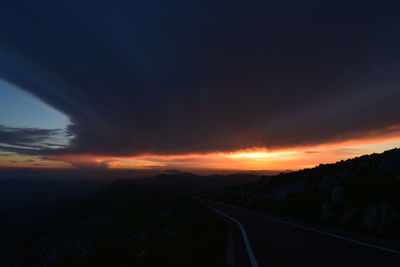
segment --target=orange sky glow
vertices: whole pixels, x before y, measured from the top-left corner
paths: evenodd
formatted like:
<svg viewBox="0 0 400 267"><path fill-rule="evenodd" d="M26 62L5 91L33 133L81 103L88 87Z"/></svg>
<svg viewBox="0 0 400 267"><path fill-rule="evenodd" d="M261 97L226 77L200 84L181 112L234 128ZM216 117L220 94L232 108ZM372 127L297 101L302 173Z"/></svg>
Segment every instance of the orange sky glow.
<svg viewBox="0 0 400 267"><path fill-rule="evenodd" d="M167 155L156 155L126 156L122 157L114 156L102 156L85 154L71 155L31 156L27 156L12 154L6 157L0 157L0 167L31 167L54 168L96 168L119 169L157 169L161 170L172 169L187 170L196 169L251 171L274 170L278 171L295 170L306 168L313 167L319 164L334 163L334 162L366 154L377 153L400 146L400 136L392 133L383 137L364 139L359 139L337 143L269 150L262 148L253 148L227 153L217 152L213 153L201 154Z"/></svg>

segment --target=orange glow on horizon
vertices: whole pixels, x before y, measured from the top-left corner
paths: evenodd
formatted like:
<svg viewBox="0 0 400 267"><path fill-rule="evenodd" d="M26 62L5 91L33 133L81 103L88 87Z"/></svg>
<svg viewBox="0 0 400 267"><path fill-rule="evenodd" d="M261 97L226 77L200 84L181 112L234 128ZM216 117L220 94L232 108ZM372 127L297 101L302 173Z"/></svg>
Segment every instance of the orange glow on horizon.
<svg viewBox="0 0 400 267"><path fill-rule="evenodd" d="M24 156L16 154L10 154L10 156L0 157L0 167L18 167L31 168L35 167L48 168L95 168L118 169L135 169L144 170L153 169L158 170L177 169L182 170L199 169L244 171L259 170L274 170L278 171L291 170L295 170L312 167L321 164L333 163L342 160L376 152L377 153L400 146L400 126L392 126L384 136L374 136L373 132L368 134L369 138L361 138L339 142L308 146L302 146L278 149L252 148L231 152L217 152L202 154L162 155L147 154L134 156L103 156L87 154L75 154L49 155L45 157L35 156Z"/></svg>
<svg viewBox="0 0 400 267"><path fill-rule="evenodd" d="M320 164L334 163L334 162L370 153L381 152L396 147L400 147L400 141L390 141L392 142L375 143L359 145L345 146L334 146L330 145L324 146L301 147L296 149L291 150L287 149L278 151L271 151L261 148L256 148L227 153L191 154L177 155L150 155L119 157L115 156L77 155L61 155L53 156L54 160L69 162L72 166L79 167L100 167L112 169L197 169L236 170L240 171L255 170L295 170L305 168L313 167Z"/></svg>

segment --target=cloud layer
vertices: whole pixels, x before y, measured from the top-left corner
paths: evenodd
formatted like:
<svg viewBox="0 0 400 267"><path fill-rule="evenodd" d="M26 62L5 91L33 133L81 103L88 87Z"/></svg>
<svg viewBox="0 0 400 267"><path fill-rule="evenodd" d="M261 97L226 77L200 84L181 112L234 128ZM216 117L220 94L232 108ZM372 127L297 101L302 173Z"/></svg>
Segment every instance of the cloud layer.
<svg viewBox="0 0 400 267"><path fill-rule="evenodd" d="M69 130L75 137L68 148L61 149L66 153L88 153L102 155L174 154L231 151L253 147L275 148L312 145L383 134L400 124L398 104L400 99L400 41L398 34L400 23L398 7L382 7L363 4L363 9L351 2L346 4L296 1L284 4L267 4L253 5L239 1L219 2L195 1L132 1L128 4L115 1L105 4L98 1L68 1L63 4L52 1L39 3L3 1L0 13L0 76L22 87L68 116L72 123Z"/></svg>
<svg viewBox="0 0 400 267"><path fill-rule="evenodd" d="M27 128L23 128L7 127L0 124L0 150L24 154L36 154L39 150L42 154L45 151L49 151L48 152L65 147L68 142L68 136L70 135L61 129L47 129Z"/></svg>

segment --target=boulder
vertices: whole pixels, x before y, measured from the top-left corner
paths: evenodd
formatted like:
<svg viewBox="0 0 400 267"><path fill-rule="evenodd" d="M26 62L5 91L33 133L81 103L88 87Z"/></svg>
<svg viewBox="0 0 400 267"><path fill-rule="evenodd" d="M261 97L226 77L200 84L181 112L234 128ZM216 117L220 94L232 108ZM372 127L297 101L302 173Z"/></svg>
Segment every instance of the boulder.
<svg viewBox="0 0 400 267"><path fill-rule="evenodd" d="M336 186L332 188L330 199L332 204L335 205L339 205L344 203L346 199L346 194L345 187L343 186Z"/></svg>
<svg viewBox="0 0 400 267"><path fill-rule="evenodd" d="M346 209L346 210L340 218L340 222L344 224L351 220L357 213L361 211L361 208L358 206L351 206Z"/></svg>
<svg viewBox="0 0 400 267"><path fill-rule="evenodd" d="M320 219L325 220L332 220L337 218L337 214L333 209L332 205L330 203L326 202L322 205L322 206Z"/></svg>
<svg viewBox="0 0 400 267"><path fill-rule="evenodd" d="M378 208L375 206L369 206L364 209L361 219L362 219L362 226L365 228L372 229L370 228L375 228L378 222Z"/></svg>
<svg viewBox="0 0 400 267"><path fill-rule="evenodd" d="M329 176L324 176L321 182L318 186L318 189L322 191L323 190L325 190L338 183L338 179L336 175L327 175Z"/></svg>
<svg viewBox="0 0 400 267"><path fill-rule="evenodd" d="M348 169L343 170L335 174L325 176L322 180L318 186L318 189L322 191L330 188L335 185L337 185L342 182L346 180L350 177L355 175L355 174L352 170Z"/></svg>
<svg viewBox="0 0 400 267"><path fill-rule="evenodd" d="M310 183L308 179L303 179L293 184L292 184L282 187L275 191L274 195L274 199L277 200L285 200L291 196L297 195L313 189L313 187Z"/></svg>

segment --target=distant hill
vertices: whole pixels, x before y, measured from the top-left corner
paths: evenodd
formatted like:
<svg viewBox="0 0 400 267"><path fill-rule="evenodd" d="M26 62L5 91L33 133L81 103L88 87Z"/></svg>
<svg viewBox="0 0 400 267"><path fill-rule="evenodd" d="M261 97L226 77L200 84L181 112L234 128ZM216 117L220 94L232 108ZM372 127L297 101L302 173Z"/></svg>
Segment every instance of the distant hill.
<svg viewBox="0 0 400 267"><path fill-rule="evenodd" d="M68 179L46 178L47 179L41 178L30 179L22 177L12 178L8 178L5 174L5 178L0 179L0 210L3 209L21 207L29 205L38 204L55 201L64 198L74 196L83 196L94 192L98 190L103 186L104 186L106 181L93 179L80 179L72 178Z"/></svg>
<svg viewBox="0 0 400 267"><path fill-rule="evenodd" d="M242 183L246 183L257 180L261 177L256 175L250 174L238 174L218 175L214 175L202 176L190 173L184 172L179 172L172 174L161 174L156 176L152 178L138 179L133 179L129 181L136 184L162 187L171 189L178 192L185 193L191 193L204 192L218 189L223 188Z"/></svg>
<svg viewBox="0 0 400 267"><path fill-rule="evenodd" d="M273 176L263 176L258 181L236 186L210 194L207 196L221 200L265 211L282 216L290 217L343 230L387 239L400 240L400 149L393 149L380 154L367 155L331 164L320 165L314 168Z"/></svg>
<svg viewBox="0 0 400 267"><path fill-rule="evenodd" d="M174 171L174 174L161 174L154 177L146 178L137 178L135 172L121 173L122 171L113 172L108 169L107 179L97 171L91 174L74 170L51 170L47 171L35 170L0 170L0 210L53 202L64 198L87 195L95 192L107 184L121 177L120 180L129 181L135 184L163 187L181 193L191 193L208 191L234 185L240 183L258 180L260 176L252 174L215 175L205 176L197 175L185 172Z"/></svg>

